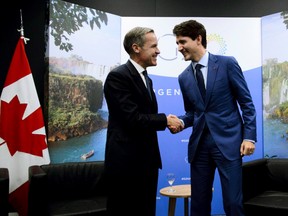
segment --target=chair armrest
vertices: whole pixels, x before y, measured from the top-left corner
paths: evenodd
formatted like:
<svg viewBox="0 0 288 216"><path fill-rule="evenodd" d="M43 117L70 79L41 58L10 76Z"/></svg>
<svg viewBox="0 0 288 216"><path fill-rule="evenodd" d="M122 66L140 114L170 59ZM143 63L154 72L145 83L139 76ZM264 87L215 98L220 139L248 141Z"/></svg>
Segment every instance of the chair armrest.
<svg viewBox="0 0 288 216"><path fill-rule="evenodd" d="M266 163L267 165L267 161L266 157L261 159L254 160L252 161L244 162L242 166L242 170L243 188L243 200L244 202L257 195L265 191L267 186L268 173Z"/></svg>
<svg viewBox="0 0 288 216"><path fill-rule="evenodd" d="M29 175L29 188L28 201L29 199L28 206L28 215L30 216L43 215L43 216L48 212L47 209L47 180L47 175L43 169L38 165L33 165L35 166L30 166L28 171Z"/></svg>
<svg viewBox="0 0 288 216"><path fill-rule="evenodd" d="M9 201L8 203L9 197L9 172L8 168L0 168L0 215L7 216L8 216L9 208Z"/></svg>

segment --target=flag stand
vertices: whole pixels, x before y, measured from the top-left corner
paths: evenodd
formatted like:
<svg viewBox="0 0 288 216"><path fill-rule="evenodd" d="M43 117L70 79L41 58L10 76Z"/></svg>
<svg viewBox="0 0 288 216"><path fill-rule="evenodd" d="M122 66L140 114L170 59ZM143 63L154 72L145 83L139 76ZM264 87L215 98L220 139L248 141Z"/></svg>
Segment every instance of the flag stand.
<svg viewBox="0 0 288 216"><path fill-rule="evenodd" d="M20 19L21 23L20 28L18 31L20 32L21 39L22 37L24 39L24 43L27 44L27 41L31 40L29 38L25 38L24 35L23 18L22 20L22 9L20 9Z"/></svg>

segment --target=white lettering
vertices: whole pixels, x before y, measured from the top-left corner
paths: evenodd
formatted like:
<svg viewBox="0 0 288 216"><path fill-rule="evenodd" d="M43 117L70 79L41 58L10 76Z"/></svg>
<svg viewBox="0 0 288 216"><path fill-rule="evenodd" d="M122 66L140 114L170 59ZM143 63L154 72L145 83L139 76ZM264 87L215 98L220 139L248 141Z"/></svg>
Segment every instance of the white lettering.
<svg viewBox="0 0 288 216"><path fill-rule="evenodd" d="M181 90L179 89L161 89L155 90L154 88L154 93L155 91L156 95L163 96L177 96L181 95Z"/></svg>
<svg viewBox="0 0 288 216"><path fill-rule="evenodd" d="M190 177L182 177L181 180L190 180Z"/></svg>

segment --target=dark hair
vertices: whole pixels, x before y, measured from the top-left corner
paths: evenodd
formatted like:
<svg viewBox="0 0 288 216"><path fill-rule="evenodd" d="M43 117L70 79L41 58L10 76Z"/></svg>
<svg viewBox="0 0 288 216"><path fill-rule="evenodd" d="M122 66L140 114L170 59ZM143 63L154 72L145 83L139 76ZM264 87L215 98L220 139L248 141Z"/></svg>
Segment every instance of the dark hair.
<svg viewBox="0 0 288 216"><path fill-rule="evenodd" d="M189 37L193 40L195 40L200 34L202 37L202 44L205 49L207 46L206 30L204 26L205 25L203 25L195 20L189 20L184 22L183 22L175 26L173 30L173 34L174 34L177 36L185 36Z"/></svg>
<svg viewBox="0 0 288 216"><path fill-rule="evenodd" d="M135 43L141 47L143 47L145 42L146 42L145 39L146 39L145 36L146 34L151 32L154 33L154 30L150 28L142 27L136 27L132 29L125 35L125 37L123 43L125 51L129 54L129 55L133 53L132 45Z"/></svg>

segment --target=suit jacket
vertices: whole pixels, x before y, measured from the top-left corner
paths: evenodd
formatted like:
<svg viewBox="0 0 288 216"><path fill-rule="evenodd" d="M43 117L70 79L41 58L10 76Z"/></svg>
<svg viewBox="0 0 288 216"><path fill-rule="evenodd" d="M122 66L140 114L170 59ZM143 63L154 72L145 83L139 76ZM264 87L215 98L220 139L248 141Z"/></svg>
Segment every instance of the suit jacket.
<svg viewBox="0 0 288 216"><path fill-rule="evenodd" d="M108 172L123 171L131 172L131 168L135 171L152 167L162 168L162 164L160 154L158 143L157 132L159 130L165 130L167 125L167 119L165 114L163 113L158 114L158 107L154 91L152 90L152 101L144 83L139 73L130 61L127 61L127 63L119 66L110 72L107 77L104 86L104 93L109 112L109 116L105 157L105 164ZM152 81L149 77L150 87L152 88Z"/></svg>
<svg viewBox="0 0 288 216"><path fill-rule="evenodd" d="M206 90L206 98L204 102L202 98L196 82L192 66L190 64L178 77L180 88L182 92L186 114L180 117L185 122L185 128L192 126L193 130L189 140L188 149L188 159L190 163L193 159L206 121L206 123L215 142L224 157L230 160L236 159L240 157L240 146L244 138L256 141L256 111L246 82L241 69L234 57L214 55L209 53L208 68Z"/></svg>

